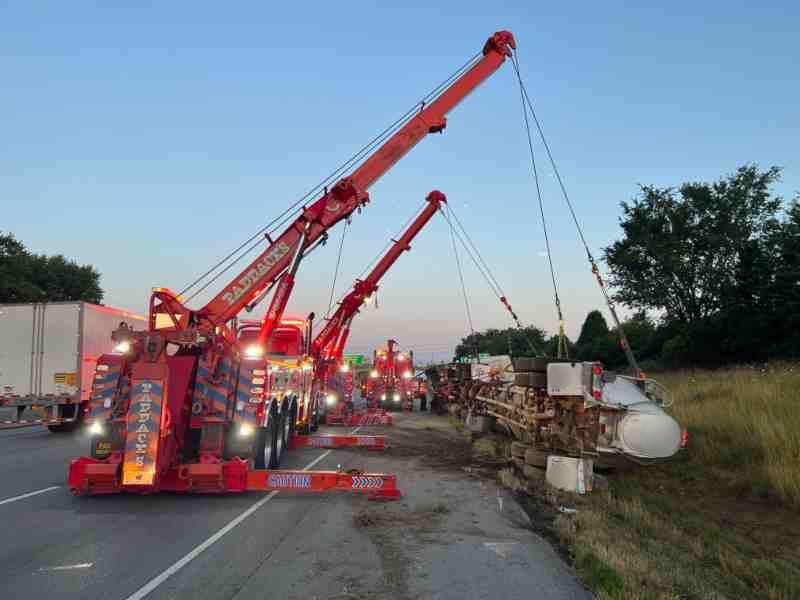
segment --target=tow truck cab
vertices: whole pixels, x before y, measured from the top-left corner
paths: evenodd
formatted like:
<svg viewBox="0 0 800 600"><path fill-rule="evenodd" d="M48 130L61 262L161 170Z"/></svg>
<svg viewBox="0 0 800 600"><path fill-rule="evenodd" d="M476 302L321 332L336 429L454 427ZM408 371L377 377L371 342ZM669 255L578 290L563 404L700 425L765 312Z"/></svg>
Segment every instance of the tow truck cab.
<svg viewBox="0 0 800 600"><path fill-rule="evenodd" d="M285 399L294 399L298 408L296 425L299 431L307 432L317 428L317 410L312 393L312 373L311 364L305 361L309 325L305 319L293 317L284 317L274 331L265 350L258 348L256 343L262 323L257 320L240 320L237 330L237 337L243 350L245 358L267 360L267 375L265 379L265 392L267 396L276 399L280 404Z"/></svg>

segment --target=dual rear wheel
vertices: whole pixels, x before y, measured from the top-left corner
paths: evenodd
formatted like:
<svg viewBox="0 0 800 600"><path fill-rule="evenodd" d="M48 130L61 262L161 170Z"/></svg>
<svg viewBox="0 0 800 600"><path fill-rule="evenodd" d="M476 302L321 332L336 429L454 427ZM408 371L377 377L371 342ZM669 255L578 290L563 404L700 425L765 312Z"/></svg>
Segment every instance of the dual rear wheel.
<svg viewBox="0 0 800 600"><path fill-rule="evenodd" d="M255 448L255 467L259 469L273 469L278 468L283 456L288 449L295 430L296 416L296 403L284 405L282 409L273 406L268 419L266 425L258 430Z"/></svg>

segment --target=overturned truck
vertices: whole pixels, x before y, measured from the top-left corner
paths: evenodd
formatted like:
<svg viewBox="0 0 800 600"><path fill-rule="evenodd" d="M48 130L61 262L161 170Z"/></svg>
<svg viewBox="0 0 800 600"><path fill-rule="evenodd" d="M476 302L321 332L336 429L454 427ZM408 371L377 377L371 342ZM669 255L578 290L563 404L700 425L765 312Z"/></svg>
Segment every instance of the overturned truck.
<svg viewBox="0 0 800 600"><path fill-rule="evenodd" d="M432 383L435 397L451 414L461 417L479 429L492 423L529 447L526 462L544 466L549 455L559 455L591 457L599 467L619 467L631 462L648 463L668 458L676 454L686 441L686 434L664 409L669 403L667 391L652 379L626 377L605 369L600 362L584 362L553 358L497 356L478 363L446 365L429 370L428 376Z"/></svg>

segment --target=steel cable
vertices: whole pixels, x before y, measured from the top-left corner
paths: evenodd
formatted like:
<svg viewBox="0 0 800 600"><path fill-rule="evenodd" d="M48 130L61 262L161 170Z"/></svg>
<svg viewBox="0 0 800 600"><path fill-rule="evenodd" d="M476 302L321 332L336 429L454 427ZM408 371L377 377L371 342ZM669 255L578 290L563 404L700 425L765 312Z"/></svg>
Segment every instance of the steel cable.
<svg viewBox="0 0 800 600"><path fill-rule="evenodd" d="M526 104L522 85L520 85L520 96L528 145L530 154L531 166L535 184L541 221L547 256L553 289L555 304L559 326L559 340L557 352L559 357L567 353L564 329L564 320L561 305L549 238L548 230L543 205L543 200L533 144L528 114L528 108ZM515 64L515 69L518 73L518 65ZM516 55L512 59L513 63L516 59Z"/></svg>
<svg viewBox="0 0 800 600"><path fill-rule="evenodd" d="M336 265L331 288L328 307L326 314L325 319L329 318L331 313L331 309L333 305L334 294L342 257L343 246L350 222L349 220L345 222L340 241Z"/></svg>
<svg viewBox="0 0 800 600"><path fill-rule="evenodd" d="M406 112L338 167L319 183L313 187L285 210L242 243L180 291L181 296L197 285L212 273L224 265L251 242L266 232L272 232L286 223L302 203L330 183L344 171L361 159L369 152L408 122L427 103L439 95L445 87L449 86L452 81L459 77L477 61L482 53L477 53L467 61ZM234 265L253 250L254 246L250 246L221 271L226 272ZM201 289L194 293L190 298L194 298L197 294L208 286L208 284ZM221 273L216 276L215 281Z"/></svg>

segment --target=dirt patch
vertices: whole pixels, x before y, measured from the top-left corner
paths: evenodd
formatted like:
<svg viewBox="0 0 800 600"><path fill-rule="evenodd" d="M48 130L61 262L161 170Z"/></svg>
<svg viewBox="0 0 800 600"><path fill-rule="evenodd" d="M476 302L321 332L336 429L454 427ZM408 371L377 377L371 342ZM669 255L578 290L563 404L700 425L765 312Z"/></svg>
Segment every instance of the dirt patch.
<svg viewBox="0 0 800 600"><path fill-rule="evenodd" d="M355 527L365 531L379 553L384 576L382 588L375 597L396 598L403 600L412 599L408 583L413 557L413 544L430 543L430 534L440 529L443 517L451 511L444 503L438 503L428 506L423 506L411 511L401 505L384 505L380 507L368 507L355 514L353 520Z"/></svg>

